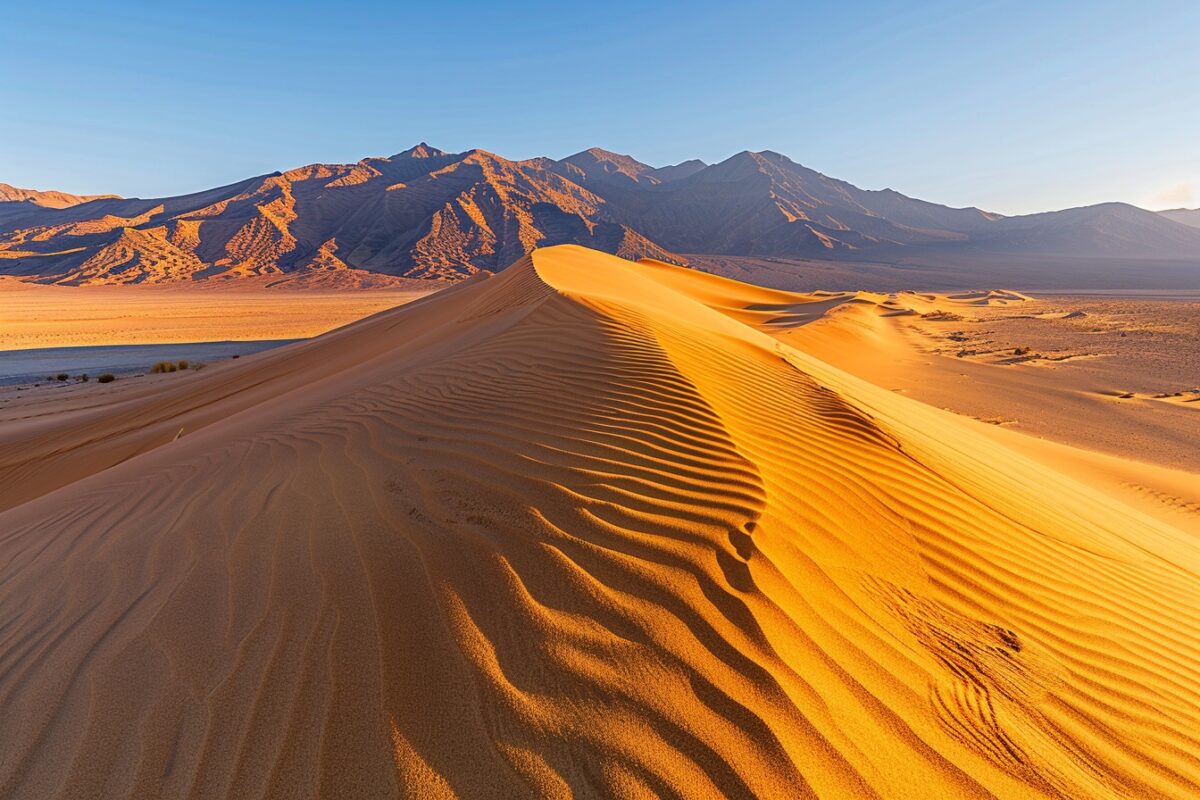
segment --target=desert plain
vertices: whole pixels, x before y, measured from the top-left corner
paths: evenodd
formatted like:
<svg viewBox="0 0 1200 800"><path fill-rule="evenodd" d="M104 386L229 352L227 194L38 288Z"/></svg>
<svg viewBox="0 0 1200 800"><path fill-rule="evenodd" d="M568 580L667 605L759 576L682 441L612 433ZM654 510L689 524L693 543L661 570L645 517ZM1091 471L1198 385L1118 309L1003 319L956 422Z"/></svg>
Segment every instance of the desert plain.
<svg viewBox="0 0 1200 800"><path fill-rule="evenodd" d="M187 343L210 341L292 339L311 337L422 295L434 289L437 285L378 276L375 286L326 288L296 282L294 288L285 277L246 279L227 284L205 283L129 286L100 285L84 286L43 285L0 276L0 351L63 347Z"/></svg>

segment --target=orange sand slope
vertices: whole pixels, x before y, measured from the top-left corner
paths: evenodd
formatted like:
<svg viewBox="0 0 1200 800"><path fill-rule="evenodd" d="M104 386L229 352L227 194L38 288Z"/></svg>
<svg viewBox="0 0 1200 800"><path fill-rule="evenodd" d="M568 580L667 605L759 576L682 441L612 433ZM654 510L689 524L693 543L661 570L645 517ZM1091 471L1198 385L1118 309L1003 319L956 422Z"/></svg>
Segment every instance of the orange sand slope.
<svg viewBox="0 0 1200 800"><path fill-rule="evenodd" d="M954 416L852 378L774 339L759 328L828 298L763 290L659 264L637 265L570 245L541 250L496 277L471 281L316 339L185 376L161 396L119 385L61 421L30 419L0 428L0 467L33 498L0 513L0 797L520 796L1192 798L1200 791L1200 548L1194 540L998 444ZM20 463L21 443L56 442ZM57 464L76 465L63 488Z"/></svg>

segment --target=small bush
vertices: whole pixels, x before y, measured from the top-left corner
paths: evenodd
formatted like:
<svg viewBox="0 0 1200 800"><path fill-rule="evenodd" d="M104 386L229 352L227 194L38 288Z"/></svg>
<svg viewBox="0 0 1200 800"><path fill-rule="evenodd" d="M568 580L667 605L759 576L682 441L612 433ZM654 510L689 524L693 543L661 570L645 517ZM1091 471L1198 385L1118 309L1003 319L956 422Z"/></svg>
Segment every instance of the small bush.
<svg viewBox="0 0 1200 800"><path fill-rule="evenodd" d="M160 361L153 365L150 370L151 374L167 373L176 372L178 368L174 362L164 361Z"/></svg>
<svg viewBox="0 0 1200 800"><path fill-rule="evenodd" d="M106 373L97 377L97 382L102 383L107 383L115 381L115 376L110 373Z"/></svg>
<svg viewBox="0 0 1200 800"><path fill-rule="evenodd" d="M56 376L56 380L61 382L65 382L69 379L69 375L65 373L61 373Z"/></svg>
<svg viewBox="0 0 1200 800"><path fill-rule="evenodd" d="M185 360L180 360L177 365L179 370L187 370L189 367L189 361Z"/></svg>
<svg viewBox="0 0 1200 800"><path fill-rule="evenodd" d="M90 377L86 374L82 374L78 376L77 375L77 380L81 382L88 382Z"/></svg>

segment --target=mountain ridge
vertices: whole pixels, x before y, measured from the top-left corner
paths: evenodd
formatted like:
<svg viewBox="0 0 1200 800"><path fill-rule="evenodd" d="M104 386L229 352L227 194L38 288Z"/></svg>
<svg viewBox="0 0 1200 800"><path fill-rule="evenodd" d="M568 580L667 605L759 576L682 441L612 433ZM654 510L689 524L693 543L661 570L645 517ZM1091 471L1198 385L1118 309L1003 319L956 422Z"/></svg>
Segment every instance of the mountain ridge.
<svg viewBox="0 0 1200 800"><path fill-rule="evenodd" d="M18 187L5 183L0 183L0 202L26 202L44 208L63 208L100 199L122 199L117 195L78 195L56 190L41 190Z"/></svg>
<svg viewBox="0 0 1200 800"><path fill-rule="evenodd" d="M695 160L658 168L603 148L590 148L558 160L543 157L515 161L481 149L451 153L422 142L389 157L367 157L353 163L314 163L186 195L164 198L77 197L70 205L47 207L25 200L0 202L0 274L53 283L160 283L315 271L453 280L499 270L540 246L579 244L634 259L649 258L683 264L698 256L903 262L979 256L1103 258L1120 257L1195 261L1200 282L1200 230L1167 215L1116 203L1021 216L1005 216L974 207L954 208L910 197L892 189L868 190L823 174L774 151L741 151L714 165Z"/></svg>
<svg viewBox="0 0 1200 800"><path fill-rule="evenodd" d="M1181 208L1171 209L1156 212L1161 216L1188 226L1200 228L1200 208L1193 209Z"/></svg>

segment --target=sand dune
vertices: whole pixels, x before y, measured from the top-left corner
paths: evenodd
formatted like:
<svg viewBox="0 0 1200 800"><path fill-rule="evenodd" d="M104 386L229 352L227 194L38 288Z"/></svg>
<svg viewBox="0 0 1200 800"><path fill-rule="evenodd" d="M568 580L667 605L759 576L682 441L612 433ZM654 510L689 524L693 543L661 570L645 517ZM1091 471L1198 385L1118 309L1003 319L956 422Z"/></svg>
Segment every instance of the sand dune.
<svg viewBox="0 0 1200 800"><path fill-rule="evenodd" d="M952 296L903 292L894 294L859 293L811 325L774 331L782 341L880 386L988 422L985 433L1125 500L1186 530L1200 533L1200 426L1196 425L1200 394L1196 381L1200 364L1200 305L1186 294L1159 298L1053 297L1034 299L993 294L982 303L970 295Z"/></svg>
<svg viewBox="0 0 1200 800"><path fill-rule="evenodd" d="M862 381L791 346L778 334L852 295L790 295L656 263L634 264L571 245L536 251L500 275L472 280L309 341L162 381L93 386L57 411L0 425L0 673L0 797L585 796L976 798L1196 797L1200 788L1200 546L1195 539L986 437L967 421Z"/></svg>

